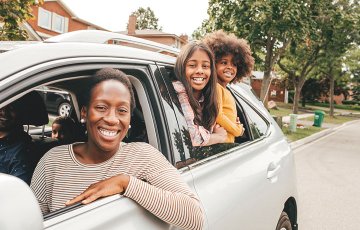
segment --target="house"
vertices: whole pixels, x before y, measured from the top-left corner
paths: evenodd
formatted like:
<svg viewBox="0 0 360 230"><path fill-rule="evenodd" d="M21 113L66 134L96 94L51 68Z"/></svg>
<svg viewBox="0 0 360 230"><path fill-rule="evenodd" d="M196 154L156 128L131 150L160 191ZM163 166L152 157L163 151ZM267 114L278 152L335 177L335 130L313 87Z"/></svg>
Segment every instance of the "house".
<svg viewBox="0 0 360 230"><path fill-rule="evenodd" d="M179 49L188 42L188 36L186 35L182 35L178 36L174 34L171 34L167 33L157 30L146 29L144 30L136 30L136 16L134 15L130 15L129 17L128 30L126 31L121 31L117 33L119 33L144 39L152 41L166 45Z"/></svg>
<svg viewBox="0 0 360 230"><path fill-rule="evenodd" d="M106 29L79 18L76 15L62 0L44 0L44 3L38 6L32 6L32 13L34 17L21 25L29 34L29 40L43 40L53 36L72 31L81 30L93 29L102 30L106 30Z"/></svg>
<svg viewBox="0 0 360 230"><path fill-rule="evenodd" d="M288 99L288 92L283 84L281 79L275 72L271 72L271 82L268 91L268 101L283 102L287 103ZM253 71L252 76L249 78L245 78L244 77L243 82L249 84L252 88L258 97L260 97L260 94L261 88L264 72L258 71Z"/></svg>

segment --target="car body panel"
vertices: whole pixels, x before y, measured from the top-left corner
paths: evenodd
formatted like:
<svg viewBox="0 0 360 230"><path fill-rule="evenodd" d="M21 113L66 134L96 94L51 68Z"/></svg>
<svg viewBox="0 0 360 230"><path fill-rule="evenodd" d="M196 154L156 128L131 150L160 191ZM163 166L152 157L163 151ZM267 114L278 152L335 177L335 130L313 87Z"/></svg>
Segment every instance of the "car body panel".
<svg viewBox="0 0 360 230"><path fill-rule="evenodd" d="M209 229L237 229L240 227L246 229L268 229L268 226L276 226L277 220L283 208L283 204L288 198L294 194L293 189L287 190L289 183L294 185L293 179L295 175L292 173L288 174L289 171L293 171L294 166L291 156L291 151L288 144L281 135L277 135L272 126L269 126L268 135L260 139L244 144L236 149L232 149L220 156L216 156L202 160L208 163L199 162L190 168L194 178L195 187L202 201L206 211L209 222ZM280 169L269 179L269 171L272 164ZM256 221L255 217L261 213L267 213L267 215L262 215L260 220ZM237 224L233 223L235 219Z"/></svg>
<svg viewBox="0 0 360 230"><path fill-rule="evenodd" d="M40 208L34 195L31 190L26 183L16 177L0 173L0 204L1 202L0 211L0 226L2 230L20 230L27 229L38 230L43 229L42 215Z"/></svg>

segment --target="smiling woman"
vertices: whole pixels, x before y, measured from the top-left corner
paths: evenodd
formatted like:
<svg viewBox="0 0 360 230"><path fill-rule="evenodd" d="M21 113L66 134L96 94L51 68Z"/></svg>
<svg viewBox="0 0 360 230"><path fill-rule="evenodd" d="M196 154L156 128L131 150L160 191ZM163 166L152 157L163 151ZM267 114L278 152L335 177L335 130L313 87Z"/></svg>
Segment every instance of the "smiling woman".
<svg viewBox="0 0 360 230"><path fill-rule="evenodd" d="M88 86L83 95L81 114L82 123L86 123L88 138L87 142L60 146L49 151L40 161L35 171L31 185L40 205L43 214L62 208L65 204L70 205L80 201L85 205L99 198L116 194L121 194L132 199L159 218L168 223L187 229L201 229L204 221L204 216L198 199L181 178L177 171L158 150L145 143L130 143L126 144L122 142L129 128L131 113L135 106L134 97L132 86L128 78L122 71L108 68L98 71L91 79Z"/></svg>

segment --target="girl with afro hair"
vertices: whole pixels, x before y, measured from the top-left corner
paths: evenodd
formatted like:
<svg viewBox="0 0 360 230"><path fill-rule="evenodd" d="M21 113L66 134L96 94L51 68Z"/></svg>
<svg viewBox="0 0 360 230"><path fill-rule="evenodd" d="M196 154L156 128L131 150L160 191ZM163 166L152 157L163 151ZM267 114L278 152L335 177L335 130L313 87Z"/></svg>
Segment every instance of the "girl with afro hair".
<svg viewBox="0 0 360 230"><path fill-rule="evenodd" d="M223 127L227 132L227 136L226 143L234 143L236 137L243 135L244 129L237 116L237 113L235 101L230 91L225 87L230 83L239 82L242 78L251 75L254 65L254 58L252 57L250 48L246 40L237 38L234 34L228 34L221 30L219 30L205 36L203 42L209 46L213 52L215 57L215 63L218 83L216 88L218 97L219 113L216 119L216 123Z"/></svg>

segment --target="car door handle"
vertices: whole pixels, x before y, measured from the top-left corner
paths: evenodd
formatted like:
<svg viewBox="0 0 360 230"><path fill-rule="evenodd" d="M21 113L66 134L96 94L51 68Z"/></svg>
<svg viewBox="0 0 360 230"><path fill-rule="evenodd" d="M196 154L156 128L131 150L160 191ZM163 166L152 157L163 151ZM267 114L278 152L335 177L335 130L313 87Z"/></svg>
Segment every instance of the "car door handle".
<svg viewBox="0 0 360 230"><path fill-rule="evenodd" d="M279 163L275 163L273 162L269 164L267 171L267 179L273 180L273 179L277 180L277 176L278 172L281 167Z"/></svg>

